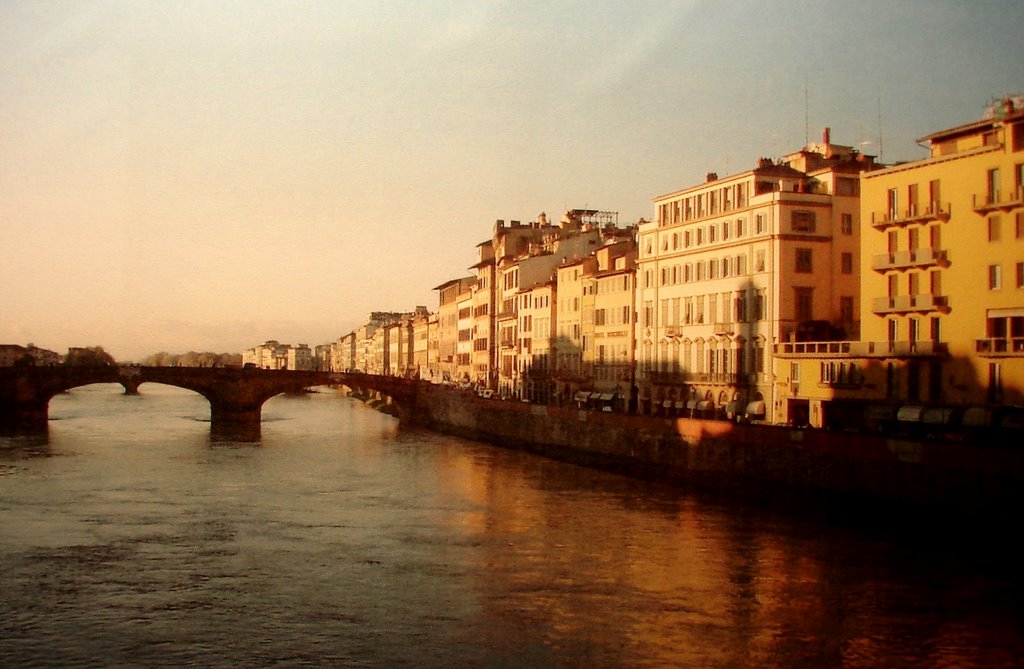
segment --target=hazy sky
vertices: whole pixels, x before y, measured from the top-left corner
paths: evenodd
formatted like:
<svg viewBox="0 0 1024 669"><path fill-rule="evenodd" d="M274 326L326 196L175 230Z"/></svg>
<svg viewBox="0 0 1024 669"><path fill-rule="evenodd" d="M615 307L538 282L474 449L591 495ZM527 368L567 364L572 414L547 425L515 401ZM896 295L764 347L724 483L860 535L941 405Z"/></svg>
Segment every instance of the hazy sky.
<svg viewBox="0 0 1024 669"><path fill-rule="evenodd" d="M555 220L568 208L618 210L620 225L653 215L652 197L700 182L707 171L730 173L749 169L759 156L781 156L832 127L832 141L879 153L888 162L924 156L914 138L979 118L991 97L1024 90L1024 5L1019 2L784 2L484 2L345 2L3 1L0 13L0 343L34 343L63 353L69 346L102 345L119 359L136 359L159 350L236 352L267 339L325 344L361 324L370 310L436 309L435 285L469 272L478 243L489 237L495 219L533 221L542 210Z"/></svg>

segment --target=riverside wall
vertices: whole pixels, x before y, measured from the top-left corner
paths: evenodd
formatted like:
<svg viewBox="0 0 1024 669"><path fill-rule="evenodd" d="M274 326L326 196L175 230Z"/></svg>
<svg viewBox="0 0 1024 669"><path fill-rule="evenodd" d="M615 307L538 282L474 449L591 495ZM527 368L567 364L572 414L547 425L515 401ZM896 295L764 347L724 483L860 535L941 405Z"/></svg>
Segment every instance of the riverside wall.
<svg viewBox="0 0 1024 669"><path fill-rule="evenodd" d="M840 503L845 510L908 522L923 521L1014 522L1024 498L1024 447L1001 443L968 444L772 426L740 424L725 421L626 415L481 398L461 392L436 387L419 395L417 407L431 429L497 445L525 450L556 459L680 486L757 499L784 497L804 503L811 499Z"/></svg>

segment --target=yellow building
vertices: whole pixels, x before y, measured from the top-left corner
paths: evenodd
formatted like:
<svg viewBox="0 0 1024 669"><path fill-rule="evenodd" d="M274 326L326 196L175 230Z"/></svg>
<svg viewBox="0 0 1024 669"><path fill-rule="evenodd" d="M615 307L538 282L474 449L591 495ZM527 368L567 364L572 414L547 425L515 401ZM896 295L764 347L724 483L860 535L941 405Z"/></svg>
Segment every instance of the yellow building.
<svg viewBox="0 0 1024 669"><path fill-rule="evenodd" d="M633 375L634 347L633 329L636 246L635 241L631 239L605 246L595 252L591 287L594 301L592 323L592 332L584 332L586 352L592 354L592 372L595 390L604 396L613 395L620 408L624 408L634 382Z"/></svg>
<svg viewBox="0 0 1024 669"><path fill-rule="evenodd" d="M862 268L861 342L782 345L780 353L790 363L779 370L795 408L807 412L809 424L838 427L886 418L898 424L963 422L969 425L1008 419L1008 407L1024 405L1024 105L1020 98L995 102L983 119L928 135L918 141L930 145L929 157L862 175Z"/></svg>
<svg viewBox="0 0 1024 669"><path fill-rule="evenodd" d="M857 331L859 174L875 167L873 159L846 146L832 144L826 128L822 142L774 161L762 158L754 169L721 179L711 172L704 183L656 198L656 220L640 224L638 231L636 355L641 406L643 411L686 410L691 415L731 417L746 412L760 419L781 420L784 410L778 398L771 357L773 344L823 333L848 335Z"/></svg>

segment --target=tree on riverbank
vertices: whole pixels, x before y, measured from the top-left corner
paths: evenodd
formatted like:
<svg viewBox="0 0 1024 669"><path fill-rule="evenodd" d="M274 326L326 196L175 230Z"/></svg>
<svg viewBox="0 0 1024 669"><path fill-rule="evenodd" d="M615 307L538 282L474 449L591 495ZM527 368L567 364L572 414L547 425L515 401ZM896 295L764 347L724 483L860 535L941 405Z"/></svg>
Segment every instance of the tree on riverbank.
<svg viewBox="0 0 1024 669"><path fill-rule="evenodd" d="M95 346L91 347L70 347L64 361L65 366L112 366L116 365L115 359L100 346Z"/></svg>
<svg viewBox="0 0 1024 669"><path fill-rule="evenodd" d="M241 353L220 353L191 351L181 354L172 354L165 351L148 356L139 362L144 366L171 366L194 367L240 367L242 363Z"/></svg>

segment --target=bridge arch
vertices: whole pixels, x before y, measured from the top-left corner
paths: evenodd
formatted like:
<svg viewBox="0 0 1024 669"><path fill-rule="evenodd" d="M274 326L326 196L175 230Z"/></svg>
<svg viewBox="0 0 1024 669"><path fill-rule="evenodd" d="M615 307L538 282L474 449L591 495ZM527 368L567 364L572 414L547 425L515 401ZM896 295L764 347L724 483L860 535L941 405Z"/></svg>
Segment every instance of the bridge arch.
<svg viewBox="0 0 1024 669"><path fill-rule="evenodd" d="M50 401L56 394L76 387L98 383L120 383L128 394L137 393L140 385L153 382L192 390L206 398L210 405L212 433L240 433L250 438L259 436L262 407L265 401L278 394L301 391L312 386L340 385L378 392L391 398L398 409L399 418L407 421L415 418L416 395L422 382L393 377L350 373L222 368L113 366L77 367L53 367L0 368L0 427L46 429Z"/></svg>

